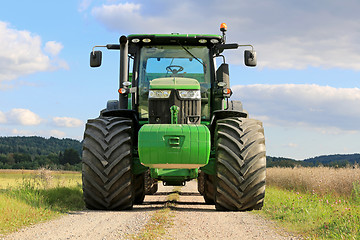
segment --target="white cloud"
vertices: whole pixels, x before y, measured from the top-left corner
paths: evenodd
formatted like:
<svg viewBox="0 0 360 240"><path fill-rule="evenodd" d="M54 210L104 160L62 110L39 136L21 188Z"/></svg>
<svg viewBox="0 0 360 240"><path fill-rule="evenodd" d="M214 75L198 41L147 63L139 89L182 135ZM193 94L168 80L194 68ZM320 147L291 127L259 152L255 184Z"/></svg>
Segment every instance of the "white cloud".
<svg viewBox="0 0 360 240"><path fill-rule="evenodd" d="M18 136L33 136L37 134L33 134L35 133L29 130L17 129L12 129L11 131L11 135Z"/></svg>
<svg viewBox="0 0 360 240"><path fill-rule="evenodd" d="M196 1L184 1L180 4L176 6L172 3L162 1L160 2L154 1L156 2L143 2L142 4L128 3L130 2L115 4L103 4L102 6L94 7L91 12L94 17L112 31L120 32L121 34L134 33L166 33L179 32L183 31L185 33L199 32L206 33L209 18L207 18L206 26L200 19L203 19L198 16L199 12L197 11L193 11L195 8ZM151 12L146 12L149 10L154 10ZM219 21L216 25L217 27L220 23Z"/></svg>
<svg viewBox="0 0 360 240"><path fill-rule="evenodd" d="M10 27L8 23L0 21L0 82L13 80L22 76L38 72L52 70L64 67L56 61L52 61L52 59L43 52L41 37L28 31L14 29ZM45 50L53 55L57 55L61 49L63 45L54 41L46 43Z"/></svg>
<svg viewBox="0 0 360 240"><path fill-rule="evenodd" d="M297 148L298 146L298 144L290 142L290 143L287 144L287 147L293 148Z"/></svg>
<svg viewBox="0 0 360 240"><path fill-rule="evenodd" d="M7 119L9 124L19 124L28 126L33 125L39 125L42 121L42 119L36 114L27 109L15 108L17 109L12 109L11 111L6 114L7 115Z"/></svg>
<svg viewBox="0 0 360 240"><path fill-rule="evenodd" d="M185 0L177 3L166 1L154 1L143 1L141 5L129 2L117 4L105 4L93 8L91 12L94 17L109 29L123 34L138 33L169 33L173 32L188 33L202 33L219 34L219 24L224 21L228 24L228 42L249 43L253 44L258 53L258 65L262 67L288 69L287 68L303 69L307 67L342 68L360 70L360 47L358 43L360 39L360 26L358 22L358 14L356 10L360 8L360 2L352 0L344 4L340 1L317 1L307 0L299 2L280 0L258 1L256 3L242 0L225 0L220 4L212 0L208 1L202 0L197 1ZM210 12L212 17L208 18Z"/></svg>
<svg viewBox="0 0 360 240"><path fill-rule="evenodd" d="M83 125L84 124L83 121L75 118L65 117L54 117L53 120L54 124L59 127L78 127Z"/></svg>
<svg viewBox="0 0 360 240"><path fill-rule="evenodd" d="M132 21L128 21L124 22L125 19L132 19L136 21L139 19L142 19L140 14L138 12L141 6L140 4L126 3L125 4L119 3L120 4L103 5L100 7L96 7L92 9L92 13L97 19L103 23L108 27L113 30L118 29L119 27L119 22L120 22L125 25L129 25L128 24L132 25Z"/></svg>
<svg viewBox="0 0 360 240"><path fill-rule="evenodd" d="M86 11L88 9L92 2L92 0L82 0L79 5L78 10L80 12Z"/></svg>
<svg viewBox="0 0 360 240"><path fill-rule="evenodd" d="M299 127L310 127L317 131L327 134L331 133L334 134L345 131L348 133L355 131L360 131L360 89L356 88L335 88L327 86L286 84L282 85L265 85L258 84L254 85L238 86L231 87L234 93L233 98L242 101L245 109L249 112L250 116L261 116L267 125Z"/></svg>
<svg viewBox="0 0 360 240"><path fill-rule="evenodd" d="M54 56L58 55L61 50L62 50L63 46L62 44L55 41L48 41L45 45L45 46L44 50L48 53L49 53Z"/></svg>
<svg viewBox="0 0 360 240"><path fill-rule="evenodd" d="M52 130L49 132L49 136L55 137L58 138L64 138L66 135L67 134L63 132L58 130Z"/></svg>
<svg viewBox="0 0 360 240"><path fill-rule="evenodd" d="M4 113L0 111L0 125L2 123L6 123L7 121L6 117Z"/></svg>
<svg viewBox="0 0 360 240"><path fill-rule="evenodd" d="M3 129L3 130L6 134L4 135L17 136L38 136L49 137L64 138L66 135L67 134L63 132L58 130L36 130L18 129L10 129L12 130L7 129Z"/></svg>

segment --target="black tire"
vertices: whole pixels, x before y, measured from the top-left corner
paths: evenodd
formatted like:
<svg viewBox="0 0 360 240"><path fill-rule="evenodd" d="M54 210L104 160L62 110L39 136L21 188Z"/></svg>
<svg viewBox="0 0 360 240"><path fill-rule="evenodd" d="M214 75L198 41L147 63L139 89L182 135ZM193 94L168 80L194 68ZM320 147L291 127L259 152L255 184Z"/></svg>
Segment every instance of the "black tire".
<svg viewBox="0 0 360 240"><path fill-rule="evenodd" d="M198 188L198 192L202 195L204 195L205 180L204 177L205 177L204 175L205 173L200 170L199 169L197 181Z"/></svg>
<svg viewBox="0 0 360 240"><path fill-rule="evenodd" d="M134 201L135 204L141 204L144 202L145 194L145 173L141 173L143 174L136 175L134 181L135 196Z"/></svg>
<svg viewBox="0 0 360 240"><path fill-rule="evenodd" d="M204 176L204 194L203 196L206 204L208 204L213 205L215 202L215 187L214 183L215 181L215 177L214 175L210 175L205 173Z"/></svg>
<svg viewBox="0 0 360 240"><path fill-rule="evenodd" d="M98 117L100 118L88 120L84 135L82 162L82 170L83 190L84 200L87 208L91 209L108 210L119 210L132 209L134 198L133 176L131 167L132 159L132 122L130 119L117 117Z"/></svg>
<svg viewBox="0 0 360 240"><path fill-rule="evenodd" d="M264 130L261 122L253 119L243 118L227 118L217 122L215 133L216 161L216 183L215 204L216 210L226 210L239 211L258 210L262 208L265 194L266 164L265 143Z"/></svg>
<svg viewBox="0 0 360 240"><path fill-rule="evenodd" d="M147 195L151 195L155 194L158 190L158 181L155 179L151 178L150 171L150 169L148 169L145 173L144 178L145 176L145 194Z"/></svg>
<svg viewBox="0 0 360 240"><path fill-rule="evenodd" d="M214 180L214 176L212 175L206 174L205 172L199 171L198 180L197 178L198 184L198 190L201 195L203 195L204 199L206 204L214 204L215 195Z"/></svg>

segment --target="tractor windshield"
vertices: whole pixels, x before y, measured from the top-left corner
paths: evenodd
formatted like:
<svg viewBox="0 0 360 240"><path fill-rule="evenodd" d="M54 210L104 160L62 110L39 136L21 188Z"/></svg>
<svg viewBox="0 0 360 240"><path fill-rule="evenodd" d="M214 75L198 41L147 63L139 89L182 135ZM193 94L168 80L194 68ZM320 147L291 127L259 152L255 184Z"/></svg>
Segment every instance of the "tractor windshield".
<svg viewBox="0 0 360 240"><path fill-rule="evenodd" d="M211 84L210 69L210 61L209 50L207 47L185 46L146 46L141 49L139 71L139 94L140 92L139 110L141 118L148 118L148 97L150 81L154 79L161 78L171 77L196 79L200 83L202 104L202 119L208 119L210 116L210 111L208 105L209 101Z"/></svg>

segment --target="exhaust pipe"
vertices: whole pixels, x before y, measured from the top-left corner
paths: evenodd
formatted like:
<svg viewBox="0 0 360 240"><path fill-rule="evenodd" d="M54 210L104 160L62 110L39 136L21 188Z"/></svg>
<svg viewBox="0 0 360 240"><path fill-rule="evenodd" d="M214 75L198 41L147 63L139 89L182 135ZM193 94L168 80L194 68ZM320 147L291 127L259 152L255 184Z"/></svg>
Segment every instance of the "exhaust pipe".
<svg viewBox="0 0 360 240"><path fill-rule="evenodd" d="M124 36L121 36L119 40L120 44L120 69L119 84L119 88L123 88L124 87L124 83L128 81L128 41L127 37L123 35ZM128 99L127 94L119 94L119 108L122 109L128 109Z"/></svg>

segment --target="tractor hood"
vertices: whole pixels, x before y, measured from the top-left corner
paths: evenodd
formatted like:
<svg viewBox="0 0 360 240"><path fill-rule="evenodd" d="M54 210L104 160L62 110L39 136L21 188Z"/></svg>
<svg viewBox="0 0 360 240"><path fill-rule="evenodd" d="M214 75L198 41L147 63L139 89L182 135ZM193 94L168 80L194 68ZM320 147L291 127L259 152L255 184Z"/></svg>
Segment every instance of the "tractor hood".
<svg viewBox="0 0 360 240"><path fill-rule="evenodd" d="M150 89L191 89L196 90L200 89L200 85L198 81L197 80L192 78L172 77L168 77L166 78L161 78L153 79L150 83Z"/></svg>

